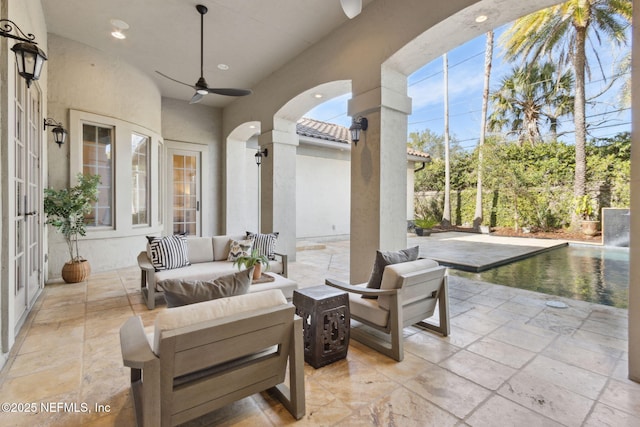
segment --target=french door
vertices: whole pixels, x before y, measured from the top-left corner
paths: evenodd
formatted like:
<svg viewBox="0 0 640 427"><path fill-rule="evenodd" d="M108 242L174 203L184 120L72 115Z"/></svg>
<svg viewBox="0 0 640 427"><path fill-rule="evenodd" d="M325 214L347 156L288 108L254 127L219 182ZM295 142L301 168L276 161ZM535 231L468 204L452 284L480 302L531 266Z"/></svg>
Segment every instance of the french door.
<svg viewBox="0 0 640 427"><path fill-rule="evenodd" d="M43 286L41 245L42 241L42 174L40 165L42 150L42 133L41 93L36 84L29 89L26 87L25 80L16 74L15 93L14 166L14 189L15 193L13 222L15 245L13 253L14 283L13 289L14 297L14 319L17 332Z"/></svg>
<svg viewBox="0 0 640 427"><path fill-rule="evenodd" d="M170 195L169 200L171 204L171 228L170 232L174 234L183 234L195 236L201 236L201 213L200 209L201 197L201 152L178 149L169 149L169 175L168 187Z"/></svg>

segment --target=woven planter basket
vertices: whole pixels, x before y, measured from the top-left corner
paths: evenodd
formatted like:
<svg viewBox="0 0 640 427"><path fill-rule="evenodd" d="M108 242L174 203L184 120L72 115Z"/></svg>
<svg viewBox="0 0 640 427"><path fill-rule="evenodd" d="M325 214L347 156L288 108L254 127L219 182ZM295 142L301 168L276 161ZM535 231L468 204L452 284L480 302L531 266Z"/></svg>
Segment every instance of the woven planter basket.
<svg viewBox="0 0 640 427"><path fill-rule="evenodd" d="M91 270L90 263L86 260L82 260L78 262L66 262L62 269L62 276L63 280L67 283L76 283L81 282L87 279L90 274Z"/></svg>

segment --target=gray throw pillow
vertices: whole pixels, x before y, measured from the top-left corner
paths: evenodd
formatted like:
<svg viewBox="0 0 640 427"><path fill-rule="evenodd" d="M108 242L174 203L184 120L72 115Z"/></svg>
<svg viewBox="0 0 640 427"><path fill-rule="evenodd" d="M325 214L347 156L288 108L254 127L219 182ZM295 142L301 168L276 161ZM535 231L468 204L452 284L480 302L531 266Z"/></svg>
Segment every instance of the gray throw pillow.
<svg viewBox="0 0 640 427"><path fill-rule="evenodd" d="M376 256L373 269L369 280L367 284L367 288L376 289L380 289L384 268L388 265L416 260L419 253L419 246L405 249L398 251L390 251L386 252L376 251ZM363 298L370 298L374 299L378 297L367 296L363 296Z"/></svg>
<svg viewBox="0 0 640 427"><path fill-rule="evenodd" d="M219 277L213 280L206 281L194 280L168 279L160 282L159 286L163 289L166 302L168 307L176 307L226 297L245 294L248 292L252 280L253 268L240 271L240 272Z"/></svg>

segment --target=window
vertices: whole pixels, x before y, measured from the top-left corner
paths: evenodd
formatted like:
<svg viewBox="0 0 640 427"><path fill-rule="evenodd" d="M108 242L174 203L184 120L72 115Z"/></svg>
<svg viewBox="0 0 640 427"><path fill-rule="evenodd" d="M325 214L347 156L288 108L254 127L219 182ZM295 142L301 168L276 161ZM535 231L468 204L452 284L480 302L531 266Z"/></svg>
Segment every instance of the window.
<svg viewBox="0 0 640 427"><path fill-rule="evenodd" d="M100 175L99 199L85 219L88 226L86 239L126 238L160 232L163 228L159 200L161 196L160 173L161 162L163 158L163 142L158 134L147 128L121 119L70 109L70 178L73 186L75 176L79 173Z"/></svg>
<svg viewBox="0 0 640 427"><path fill-rule="evenodd" d="M135 133L131 135L131 148L132 194L132 225L149 225L148 204L148 198L150 193L149 186L148 172L149 158L149 138L145 136L139 135Z"/></svg>
<svg viewBox="0 0 640 427"><path fill-rule="evenodd" d="M100 175L101 182L98 188L98 199L91 212L85 216L85 221L89 227L105 226L109 227L113 227L113 165L112 158L115 154L113 147L113 142L114 128L84 123L82 127L83 142L82 171L85 174L95 174Z"/></svg>

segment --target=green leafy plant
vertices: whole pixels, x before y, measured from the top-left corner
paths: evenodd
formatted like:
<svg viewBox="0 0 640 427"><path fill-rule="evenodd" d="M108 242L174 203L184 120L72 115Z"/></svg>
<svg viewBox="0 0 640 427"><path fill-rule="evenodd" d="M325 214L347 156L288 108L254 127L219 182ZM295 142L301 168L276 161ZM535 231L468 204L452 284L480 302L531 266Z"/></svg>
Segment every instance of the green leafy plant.
<svg viewBox="0 0 640 427"><path fill-rule="evenodd" d="M591 200L588 195L584 195L577 199L575 213L580 216L581 220L591 220L593 213L593 208L591 202Z"/></svg>
<svg viewBox="0 0 640 427"><path fill-rule="evenodd" d="M244 268L249 269L253 267L257 264L261 264L267 271L269 268L269 261L267 257L263 255L259 254L258 250L254 249L251 253L251 255L241 256L234 261L233 266L238 265L239 270Z"/></svg>
<svg viewBox="0 0 640 427"><path fill-rule="evenodd" d="M424 218L420 219L416 219L414 224L418 227L425 229L430 229L432 228L440 222L435 219L431 218Z"/></svg>
<svg viewBox="0 0 640 427"><path fill-rule="evenodd" d="M98 198L98 185L100 181L100 175L84 175L80 172L77 177L78 184L72 187L59 190L48 188L44 190L45 195L44 202L44 211L47 216L46 223L54 226L64 237L68 246L71 262L79 262L83 260L79 253L78 237L86 235L85 215L91 212L94 204Z"/></svg>

